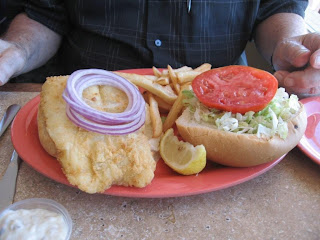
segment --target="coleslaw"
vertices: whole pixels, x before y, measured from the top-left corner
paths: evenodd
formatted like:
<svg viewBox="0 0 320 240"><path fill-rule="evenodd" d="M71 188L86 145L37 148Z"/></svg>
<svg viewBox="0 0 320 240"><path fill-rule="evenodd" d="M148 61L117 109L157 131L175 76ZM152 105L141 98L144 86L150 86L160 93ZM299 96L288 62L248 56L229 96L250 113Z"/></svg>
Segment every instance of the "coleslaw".
<svg viewBox="0 0 320 240"><path fill-rule="evenodd" d="M278 88L277 92L271 101L263 110L256 112L250 111L243 114L222 111L214 108L209 108L200 102L192 90L184 90L183 93L185 97L184 104L189 110L196 122L205 122L214 128L230 132L245 134L254 134L261 138L263 137L270 138L276 135L283 139L286 139L288 132L288 126L287 121L296 115L300 109L300 105L298 101L298 97L294 94L290 95L286 92L284 88Z"/></svg>

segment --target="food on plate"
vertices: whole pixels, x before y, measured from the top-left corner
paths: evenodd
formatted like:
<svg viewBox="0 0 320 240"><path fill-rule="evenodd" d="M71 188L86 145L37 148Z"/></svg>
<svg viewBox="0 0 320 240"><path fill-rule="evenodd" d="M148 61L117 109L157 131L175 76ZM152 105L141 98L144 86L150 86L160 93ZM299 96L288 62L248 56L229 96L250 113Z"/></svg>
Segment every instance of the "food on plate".
<svg viewBox="0 0 320 240"><path fill-rule="evenodd" d="M172 105L169 104L164 101L164 100L157 96L153 95L153 98L157 101L159 109L160 112L164 112L165 113L169 112L172 106Z"/></svg>
<svg viewBox="0 0 320 240"><path fill-rule="evenodd" d="M170 84L170 82L169 77L160 77L158 78L154 81L157 81L155 82L161 85L165 86L169 84Z"/></svg>
<svg viewBox="0 0 320 240"><path fill-rule="evenodd" d="M174 70L168 64L168 69L160 70L153 66L153 75L144 75L122 72L113 72L127 80L137 87L143 88L145 100L151 105L146 104L145 113L136 106L143 106L142 101L135 105L136 99L130 103L128 96L130 91L126 89L118 90L124 86L114 85L110 80L106 86L102 76L106 71L94 69L76 71L72 76L72 82L69 76L49 77L43 86L41 93L41 98L38 113L38 128L40 143L46 151L60 162L63 171L70 183L89 193L102 192L114 184L118 185L143 187L149 184L153 179L156 162L160 157L159 146L160 139L163 134L163 125L160 113L166 113L171 112L165 126L171 126L181 112L183 95L180 90L186 87L177 81L189 84L195 76L211 68L210 64L206 63L195 69L185 66ZM131 121L126 122L126 115L121 116L122 111L132 111ZM117 113L121 115L115 115L113 120L102 112ZM74 74L78 75L79 81L74 82ZM88 106L101 112L97 113L92 109L88 111ZM185 74L178 79L178 74L183 72ZM91 85L86 84L89 77ZM109 125L110 121L114 123ZM88 74L88 70L92 75Z"/></svg>
<svg viewBox="0 0 320 240"><path fill-rule="evenodd" d="M210 69L211 69L211 64L205 63L194 69L190 68L192 67L185 66L175 69L173 69L169 64L167 68L160 71L156 66L152 68L154 75L142 75L124 72L120 72L116 71L115 73L124 78L128 80L134 84L150 92L154 95L160 98L168 104L173 105L173 104L177 98L177 96L181 90L181 86L192 81L196 76Z"/></svg>
<svg viewBox="0 0 320 240"><path fill-rule="evenodd" d="M224 67L218 68L205 72L200 76L193 80L192 85L193 91L202 103L209 107L218 109L235 113L245 113L249 111L254 111L256 112L262 110L271 100L277 91L278 83L275 77L269 73L255 68L243 66L228 66Z"/></svg>
<svg viewBox="0 0 320 240"><path fill-rule="evenodd" d="M164 122L163 127L163 131L166 131L173 126L176 120L179 116L184 106L183 103L183 99L186 97L183 95L183 91L181 91L178 97L171 108ZM191 85L187 84L182 87L182 90L186 90L191 89Z"/></svg>
<svg viewBox="0 0 320 240"><path fill-rule="evenodd" d="M151 121L153 129L153 138L158 138L162 134L163 126L159 110L158 103L150 92L148 92L148 100L150 108L149 107Z"/></svg>
<svg viewBox="0 0 320 240"><path fill-rule="evenodd" d="M165 133L161 139L160 144L160 153L162 158L167 165L175 171L183 175L189 175L196 174L202 171L206 165L206 150L203 145L199 145L194 147L193 145L187 142L179 141L176 135L175 137L172 127L165 132Z"/></svg>
<svg viewBox="0 0 320 240"><path fill-rule="evenodd" d="M289 96L283 88L278 88L277 80L269 73L258 69L244 66L228 66L210 70L198 75L192 82L192 90L183 90L186 99L184 101L186 108L176 122L178 130L184 140L194 145L204 144L208 159L226 166L241 167L253 166L272 161L284 155L297 145L305 131L307 123L306 113L303 105L298 100L297 96L293 95Z"/></svg>
<svg viewBox="0 0 320 240"><path fill-rule="evenodd" d="M170 85L163 86L159 84L155 81L150 81L147 77L139 75L140 74L135 74L120 72L116 72L118 75L128 80L137 86L141 87L157 96L161 98L166 102L170 104L173 104L177 97L177 96L170 87Z"/></svg>
<svg viewBox="0 0 320 240"><path fill-rule="evenodd" d="M154 66L152 68L154 76L158 77L158 78L162 76L162 74L160 70Z"/></svg>
<svg viewBox="0 0 320 240"><path fill-rule="evenodd" d="M113 185L144 187L153 180L157 160L161 156L168 166L177 172L185 175L199 173L204 167L206 158L226 166L241 167L253 166L275 160L290 151L298 143L306 128L306 114L303 106L295 95L289 96L283 88L278 88L277 80L270 74L258 69L242 66L230 66L212 69L210 64L205 63L195 69L185 66L174 70L169 64L166 70L153 67L153 75L142 75L124 72L110 72L94 69L76 71L70 76L50 77L43 86L38 114L38 125L40 142L47 152L58 159L70 183L89 193L101 192ZM184 141L180 141L173 134L174 123ZM105 82L104 74L112 78ZM165 112L167 116L160 115Z"/></svg>
<svg viewBox="0 0 320 240"><path fill-rule="evenodd" d="M212 65L208 63L205 63L201 65L194 69L192 69L196 72L200 72L201 73L207 71L211 69Z"/></svg>
<svg viewBox="0 0 320 240"><path fill-rule="evenodd" d="M169 64L168 66L168 73L172 82L173 87L176 93L179 94L180 90L180 85L178 83L178 79L175 72Z"/></svg>
<svg viewBox="0 0 320 240"><path fill-rule="evenodd" d="M91 69L77 71L70 76L49 77L43 86L40 97L41 97L38 114L38 126L40 142L46 151L60 162L63 171L70 183L89 193L103 192L114 184L126 186L144 187L150 183L154 177L156 162L153 156L158 146L152 147L149 142L152 138L153 133L148 106L144 102L136 87L127 81L119 80L119 76L103 70ZM111 81L105 82L109 77L116 78Z"/></svg>

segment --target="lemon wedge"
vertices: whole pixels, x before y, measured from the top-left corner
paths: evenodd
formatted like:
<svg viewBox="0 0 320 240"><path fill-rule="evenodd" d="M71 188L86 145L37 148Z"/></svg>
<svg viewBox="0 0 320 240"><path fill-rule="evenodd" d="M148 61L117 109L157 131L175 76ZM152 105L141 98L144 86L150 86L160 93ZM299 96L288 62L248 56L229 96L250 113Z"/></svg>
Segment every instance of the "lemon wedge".
<svg viewBox="0 0 320 240"><path fill-rule="evenodd" d="M199 145L195 147L191 144L187 142L179 141L177 137L175 136L172 127L165 132L165 133L161 139L160 144L160 154L165 163L171 168L175 171L181 174L185 175L189 175L196 174L202 171L206 164L206 151L204 145Z"/></svg>

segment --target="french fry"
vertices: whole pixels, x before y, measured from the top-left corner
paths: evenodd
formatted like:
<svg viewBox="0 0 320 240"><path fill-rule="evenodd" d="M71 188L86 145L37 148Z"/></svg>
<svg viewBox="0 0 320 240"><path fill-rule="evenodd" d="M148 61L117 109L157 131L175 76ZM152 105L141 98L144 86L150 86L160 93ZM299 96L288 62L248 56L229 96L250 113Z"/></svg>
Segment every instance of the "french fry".
<svg viewBox="0 0 320 240"><path fill-rule="evenodd" d="M163 125L163 130L164 132L173 126L180 113L183 108L183 102L184 96L182 93L183 90L191 90L191 85L189 84L185 84L187 85L184 85L179 94L177 99L174 103L170 111L169 112L167 117Z"/></svg>
<svg viewBox="0 0 320 240"><path fill-rule="evenodd" d="M169 85L163 86L166 90L167 91L173 94L175 94L172 88L171 84L167 84ZM172 102L172 104L173 104L173 103Z"/></svg>
<svg viewBox="0 0 320 240"><path fill-rule="evenodd" d="M161 76L166 77L168 77L169 76L168 71L167 69L164 69L161 74Z"/></svg>
<svg viewBox="0 0 320 240"><path fill-rule="evenodd" d="M198 67L194 69L194 71L198 72L202 72L200 73L207 71L211 69L212 65L208 63L205 63L203 64Z"/></svg>
<svg viewBox="0 0 320 240"><path fill-rule="evenodd" d="M166 102L170 104L173 104L177 98L177 96L169 85L163 86L155 82L153 82L149 80L142 75L128 73L118 72L114 72L117 74L122 77L126 79L135 85L141 87L157 96L161 98Z"/></svg>
<svg viewBox="0 0 320 240"><path fill-rule="evenodd" d="M177 69L174 69L174 72L181 72L192 71L193 69L192 68L187 66L184 66Z"/></svg>
<svg viewBox="0 0 320 240"><path fill-rule="evenodd" d="M161 72L154 66L152 68L153 72L156 77L160 77L161 76Z"/></svg>
<svg viewBox="0 0 320 240"><path fill-rule="evenodd" d="M142 93L143 99L144 97L145 102L149 104L148 93L147 91L146 91Z"/></svg>
<svg viewBox="0 0 320 240"><path fill-rule="evenodd" d="M187 82L191 82L194 78L200 74L201 74L201 72L193 71L188 71L186 72L178 72L176 73L178 80L179 84L183 84Z"/></svg>
<svg viewBox="0 0 320 240"><path fill-rule="evenodd" d="M153 95L154 99L157 101L159 108L165 110L166 112L170 111L171 107L173 106L167 103L162 99L159 97L155 95Z"/></svg>
<svg viewBox="0 0 320 240"><path fill-rule="evenodd" d="M180 92L181 88L179 83L178 83L174 85L174 87L178 95Z"/></svg>
<svg viewBox="0 0 320 240"><path fill-rule="evenodd" d="M181 85L181 91L184 90L188 89L189 91L189 86L191 86L192 82L187 82Z"/></svg>
<svg viewBox="0 0 320 240"><path fill-rule="evenodd" d="M174 89L177 94L179 94L180 90L180 85L178 84L178 80L176 75L174 71L170 65L167 66L168 70L169 76L172 82L173 86Z"/></svg>
<svg viewBox="0 0 320 240"><path fill-rule="evenodd" d="M149 80L154 81L154 82L158 80L158 77L151 75L142 75Z"/></svg>
<svg viewBox="0 0 320 240"><path fill-rule="evenodd" d="M168 85L169 83L169 77L162 76L158 78L154 81L157 83L161 85Z"/></svg>
<svg viewBox="0 0 320 240"><path fill-rule="evenodd" d="M153 129L153 138L157 138L158 137L162 134L163 126L159 110L157 101L156 101L153 96L149 91L148 94L149 106L150 112L150 116Z"/></svg>

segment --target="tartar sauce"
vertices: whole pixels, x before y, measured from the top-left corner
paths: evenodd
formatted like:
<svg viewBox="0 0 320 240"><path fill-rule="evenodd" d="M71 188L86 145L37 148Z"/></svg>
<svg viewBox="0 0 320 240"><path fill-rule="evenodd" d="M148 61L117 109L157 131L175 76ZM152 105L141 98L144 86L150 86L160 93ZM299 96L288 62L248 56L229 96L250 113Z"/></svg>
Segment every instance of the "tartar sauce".
<svg viewBox="0 0 320 240"><path fill-rule="evenodd" d="M18 210L8 210L4 212L0 219L0 240L52 240L65 240L68 231L65 220L61 214L43 209L20 209Z"/></svg>

